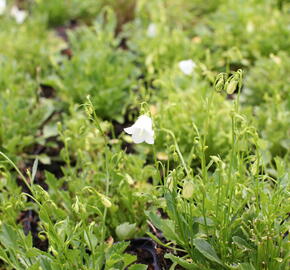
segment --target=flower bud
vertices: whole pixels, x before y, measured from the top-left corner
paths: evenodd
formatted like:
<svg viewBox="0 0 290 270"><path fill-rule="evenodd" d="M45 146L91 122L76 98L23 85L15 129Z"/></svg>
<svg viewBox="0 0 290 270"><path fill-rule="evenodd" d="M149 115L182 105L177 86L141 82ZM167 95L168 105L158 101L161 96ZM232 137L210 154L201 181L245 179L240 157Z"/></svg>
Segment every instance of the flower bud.
<svg viewBox="0 0 290 270"><path fill-rule="evenodd" d="M178 154L175 152L173 154L173 159L176 163L179 159Z"/></svg>
<svg viewBox="0 0 290 270"><path fill-rule="evenodd" d="M133 179L129 174L125 174L125 178L129 185L134 185L134 183L135 183Z"/></svg>
<svg viewBox="0 0 290 270"><path fill-rule="evenodd" d="M194 192L194 184L190 181L186 181L183 186L182 194L183 198L188 199L190 199L192 196Z"/></svg>
<svg viewBox="0 0 290 270"><path fill-rule="evenodd" d="M72 207L75 212L75 213L79 213L79 201L77 195L76 197L76 201L72 206Z"/></svg>
<svg viewBox="0 0 290 270"><path fill-rule="evenodd" d="M166 181L166 185L171 192L173 191L174 183L173 178L171 175L167 177Z"/></svg>
<svg viewBox="0 0 290 270"><path fill-rule="evenodd" d="M212 159L216 164L217 162L217 164L221 161L219 157L213 155L209 157Z"/></svg>
<svg viewBox="0 0 290 270"><path fill-rule="evenodd" d="M107 208L110 208L112 205L111 201L105 196L101 196L101 201L103 205Z"/></svg>
<svg viewBox="0 0 290 270"><path fill-rule="evenodd" d="M38 238L43 241L45 241L47 239L45 233L43 232L39 232L38 234Z"/></svg>
<svg viewBox="0 0 290 270"><path fill-rule="evenodd" d="M234 78L232 78L226 85L226 91L228 95L229 93L229 95L234 93L238 85L238 81Z"/></svg>
<svg viewBox="0 0 290 270"><path fill-rule="evenodd" d="M53 248L55 247L50 246L49 251L53 253L52 254L56 257L60 254Z"/></svg>
<svg viewBox="0 0 290 270"><path fill-rule="evenodd" d="M221 73L217 75L214 85L215 85L215 88L217 92L222 92L225 88L225 84L228 77L228 74L224 73Z"/></svg>

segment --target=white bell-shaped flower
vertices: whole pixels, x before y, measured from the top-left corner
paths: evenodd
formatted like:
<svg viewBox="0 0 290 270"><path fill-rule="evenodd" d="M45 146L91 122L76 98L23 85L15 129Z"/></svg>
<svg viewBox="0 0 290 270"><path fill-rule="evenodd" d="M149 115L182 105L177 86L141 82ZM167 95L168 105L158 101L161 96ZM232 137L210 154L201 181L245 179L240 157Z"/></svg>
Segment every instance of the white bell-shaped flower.
<svg viewBox="0 0 290 270"><path fill-rule="evenodd" d="M193 71L196 66L195 62L194 62L190 59L191 60L186 60L180 61L178 65L179 65L180 70L185 74L187 75L191 75Z"/></svg>
<svg viewBox="0 0 290 270"><path fill-rule="evenodd" d="M6 6L6 0L0 0L0 15L1 15L5 12Z"/></svg>
<svg viewBox="0 0 290 270"><path fill-rule="evenodd" d="M139 143L145 142L149 144L154 144L154 131L152 127L152 120L149 116L145 115L141 115L134 124L130 127L124 129L125 132L131 135L132 135L133 142L138 144Z"/></svg>
<svg viewBox="0 0 290 270"><path fill-rule="evenodd" d="M26 18L27 16L27 12L23 10L18 9L18 7L17 6L13 6L10 12L11 16L14 17L14 18L18 24L22 24Z"/></svg>
<svg viewBox="0 0 290 270"><path fill-rule="evenodd" d="M157 29L156 24L152 23L150 23L150 25L148 27L147 32L147 36L151 38L152 38L156 37L157 33Z"/></svg>

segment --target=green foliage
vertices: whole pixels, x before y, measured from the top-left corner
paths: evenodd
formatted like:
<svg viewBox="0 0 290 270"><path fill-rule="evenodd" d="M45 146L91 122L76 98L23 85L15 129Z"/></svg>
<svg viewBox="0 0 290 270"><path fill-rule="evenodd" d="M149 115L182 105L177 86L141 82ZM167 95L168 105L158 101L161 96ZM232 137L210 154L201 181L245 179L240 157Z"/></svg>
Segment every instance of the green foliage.
<svg viewBox="0 0 290 270"><path fill-rule="evenodd" d="M290 109L289 2L280 0L225 0L213 1L167 0L109 1L81 0L38 0L34 1L7 1L7 6L0 16L0 269L60 270L123 269L135 270L151 268L141 263L140 250L134 253L131 240L148 235L156 242L173 269L285 270L289 268L289 213ZM132 144L132 138L123 132L143 113L152 116L155 145ZM23 23L17 23L10 12L15 4L28 13ZM193 66L191 72L184 72L180 66L182 60L192 60Z"/></svg>
<svg viewBox="0 0 290 270"><path fill-rule="evenodd" d="M76 0L52 0L48 1L42 0L38 0L33 4L32 9L36 16L40 16L45 19L49 27L54 27L66 24L71 20L82 19L87 20L92 18L97 15L105 1L98 1L88 0L84 1Z"/></svg>
<svg viewBox="0 0 290 270"><path fill-rule="evenodd" d="M137 60L132 53L121 50L118 46L118 40L114 39L114 21L111 25L107 25L102 28L103 23L98 23L92 28L81 28L70 34L70 41L74 56L70 59L63 59L62 64L58 70L58 74L61 79L59 91L63 93L63 100L72 103L84 103L88 95L91 97L94 107L98 116L105 119L122 121L122 115L132 100L132 96L136 79L139 75L139 69L132 63Z"/></svg>

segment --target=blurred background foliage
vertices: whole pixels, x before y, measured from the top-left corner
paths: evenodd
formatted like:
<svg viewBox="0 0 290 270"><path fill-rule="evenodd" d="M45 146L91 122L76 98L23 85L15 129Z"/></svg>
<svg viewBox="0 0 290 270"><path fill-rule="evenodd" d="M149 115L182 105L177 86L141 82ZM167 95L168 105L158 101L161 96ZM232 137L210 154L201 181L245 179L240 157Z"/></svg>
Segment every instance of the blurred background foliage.
<svg viewBox="0 0 290 270"><path fill-rule="evenodd" d="M289 52L290 30L289 1L277 0L218 0L212 1L192 0L39 0L15 1L9 0L4 13L0 15L0 148L17 166L23 174L32 169L34 160L38 157L39 163L32 190L27 190L11 164L1 157L0 164L0 213L1 217L0 258L12 269L40 269L101 269L103 262L124 270L127 258L123 257L124 246L113 252L108 239L111 235L117 241L122 238L116 231L117 226L128 222L131 226L130 237L143 236L148 229L144 210L166 207L163 191L156 187L165 181L165 176L154 164L156 157L163 165L178 170L181 166L170 136L158 129L163 128L171 130L187 163L196 174L200 174L202 164L198 136L204 136L206 142L205 161L210 164L213 155L231 164L233 105L238 93L225 96L215 93L213 85L217 74L243 69L244 79L239 99L239 112L241 116L237 126L241 138L236 151L244 155L245 178L238 178L237 198L249 199L249 210L242 214L243 220L253 220L241 229L249 232L246 239L262 251L253 259L241 248L231 246L233 255L222 257L229 264L252 261L257 269L264 269L262 263L271 248L277 260L269 262L269 269L286 269L287 253L281 241L281 249L267 246L253 235L253 230L260 227L262 234L273 228L274 240L283 233L278 223L282 224L289 207L286 184L289 170L290 128L290 59ZM139 114L140 104L143 100L149 104L156 131L155 148L144 145L134 145L122 130L132 124ZM250 201L256 189L242 191L253 172L268 173L274 180L260 187L264 192L260 197L265 207L261 209ZM22 24L17 24L9 12L14 4L29 14ZM209 168L208 197L216 196L213 181L217 179L218 164ZM196 65L192 76L183 75L177 63L191 58ZM34 232L27 235L22 217L28 214L35 217ZM218 245L223 233L216 228L214 244L220 255L227 253ZM39 204L21 195L22 191L29 192L38 200ZM200 183L196 177L196 199L200 202ZM180 180L180 187L184 184L184 172L180 169ZM45 246L42 251L34 248L40 242ZM109 258L115 251L118 256L118 261ZM237 199L232 207L241 207L241 202ZM207 264L208 269L224 269ZM215 208L208 199L208 210ZM235 235L236 226L232 226L230 231ZM254 167L258 158L262 165ZM275 181L283 184L283 190ZM267 201L275 206L266 205Z"/></svg>

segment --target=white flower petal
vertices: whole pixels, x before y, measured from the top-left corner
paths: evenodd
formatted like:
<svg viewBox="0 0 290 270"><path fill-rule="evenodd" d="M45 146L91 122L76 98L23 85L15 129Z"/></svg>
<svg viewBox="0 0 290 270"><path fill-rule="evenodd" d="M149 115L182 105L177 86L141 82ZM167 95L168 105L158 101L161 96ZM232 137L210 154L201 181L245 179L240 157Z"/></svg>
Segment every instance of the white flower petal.
<svg viewBox="0 0 290 270"><path fill-rule="evenodd" d="M147 132L145 132L145 134L144 138L146 143L150 144L154 144L154 139L153 135Z"/></svg>
<svg viewBox="0 0 290 270"><path fill-rule="evenodd" d="M155 24L153 23L151 23L148 27L147 32L147 36L151 38L155 37L157 34L157 29Z"/></svg>
<svg viewBox="0 0 290 270"><path fill-rule="evenodd" d="M180 61L178 65L179 65L180 70L185 74L187 75L191 75L196 65L191 59L190 60L186 60Z"/></svg>
<svg viewBox="0 0 290 270"><path fill-rule="evenodd" d="M6 0L0 0L0 15L1 15L5 12L6 6Z"/></svg>
<svg viewBox="0 0 290 270"><path fill-rule="evenodd" d="M141 115L134 124L130 127L124 129L125 132L131 135L132 135L132 139L134 143L141 143L145 141L145 142L149 144L153 144L154 142L154 132L152 128L152 120L149 116L145 115Z"/></svg>
<svg viewBox="0 0 290 270"><path fill-rule="evenodd" d="M126 128L124 128L124 131L128 134L132 135L134 132L134 128L135 130L134 124L133 126Z"/></svg>
<svg viewBox="0 0 290 270"><path fill-rule="evenodd" d="M14 17L14 18L18 24L22 24L26 18L27 16L27 12L23 10L18 9L18 7L17 6L13 6L10 12L11 16Z"/></svg>
<svg viewBox="0 0 290 270"><path fill-rule="evenodd" d="M132 138L133 142L137 144L144 142L145 138L144 137L144 131L142 129L136 128L135 132L133 133Z"/></svg>
<svg viewBox="0 0 290 270"><path fill-rule="evenodd" d="M152 129L152 121L150 117L146 115L141 115L137 120L135 124L137 126L143 128L148 128Z"/></svg>

